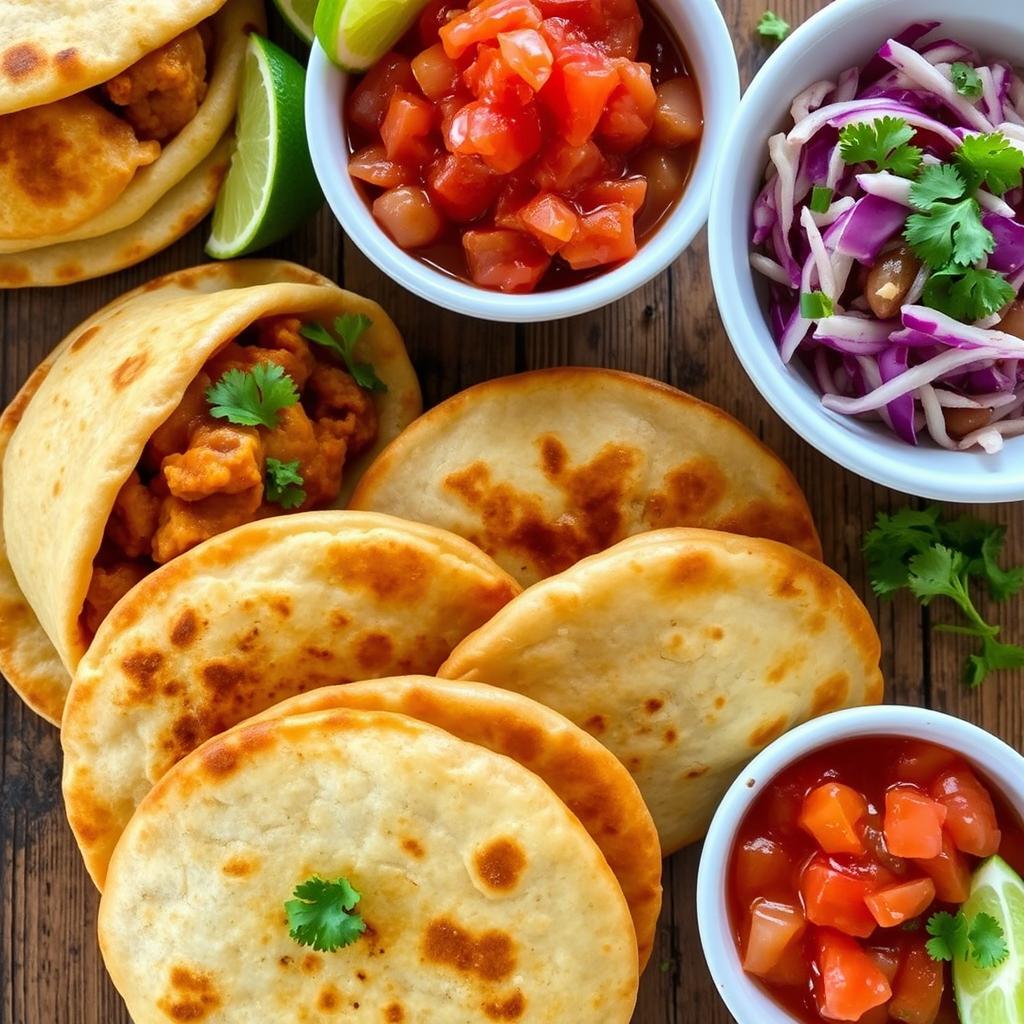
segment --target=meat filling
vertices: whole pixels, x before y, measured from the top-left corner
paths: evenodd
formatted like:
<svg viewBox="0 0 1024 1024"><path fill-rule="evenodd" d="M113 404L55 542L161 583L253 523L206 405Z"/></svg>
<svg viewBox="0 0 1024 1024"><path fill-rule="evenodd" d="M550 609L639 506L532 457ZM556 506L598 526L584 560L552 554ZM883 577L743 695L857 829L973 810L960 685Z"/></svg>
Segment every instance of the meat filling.
<svg viewBox="0 0 1024 1024"><path fill-rule="evenodd" d="M377 440L378 422L374 402L326 347L312 346L298 333L302 322L293 316L264 319L216 353L187 388L178 407L151 436L138 465L117 496L106 527L104 545L97 559L80 621L90 637L114 604L148 572L217 534L262 517L331 506L339 494L347 462L369 448ZM249 372L261 364L281 366L294 383L300 401L278 410L274 427L241 425L212 416L207 391L230 370ZM303 479L289 502L268 487L268 459L291 466Z"/></svg>

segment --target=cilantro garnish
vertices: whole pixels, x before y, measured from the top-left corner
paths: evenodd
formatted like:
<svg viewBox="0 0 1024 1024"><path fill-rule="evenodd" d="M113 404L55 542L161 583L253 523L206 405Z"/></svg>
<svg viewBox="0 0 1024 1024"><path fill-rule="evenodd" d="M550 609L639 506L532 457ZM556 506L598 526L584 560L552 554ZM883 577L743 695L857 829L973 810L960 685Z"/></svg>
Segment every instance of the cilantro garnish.
<svg viewBox="0 0 1024 1024"><path fill-rule="evenodd" d="M957 93L969 99L976 99L981 97L983 93L983 83L977 72L971 65L961 62L954 62L951 67L951 80Z"/></svg>
<svg viewBox="0 0 1024 1024"><path fill-rule="evenodd" d="M979 968L988 969L998 966L1008 958L1009 950L1002 927L997 920L987 913L978 913L970 922L962 910L954 915L943 911L932 914L925 928L932 937L926 944L927 952L933 960L944 962L973 960Z"/></svg>
<svg viewBox="0 0 1024 1024"><path fill-rule="evenodd" d="M961 268L953 265L931 273L922 295L922 302L929 307L937 309L962 322L971 323L982 319L998 311L1015 298L1016 293L1004 276L990 269Z"/></svg>
<svg viewBox="0 0 1024 1024"><path fill-rule="evenodd" d="M307 494L303 487L304 479L299 470L299 460L284 462L268 457L265 462L265 495L267 501L278 504L283 508L289 510L301 506L306 499Z"/></svg>
<svg viewBox="0 0 1024 1024"><path fill-rule="evenodd" d="M973 578L984 582L991 598L1003 602L1024 589L1024 566L1004 570L998 563L1005 544L1006 527L966 517L945 521L935 505L922 510L905 508L892 515L879 514L864 543L871 584L875 592L884 597L906 587L926 606L936 597L949 597L960 609L968 624L936 625L936 630L977 638L981 649L968 657L965 666L965 679L973 686L980 685L991 671L1024 666L1024 647L999 641L1000 626L987 623L978 611L971 596L969 584Z"/></svg>
<svg viewBox="0 0 1024 1024"><path fill-rule="evenodd" d="M357 361L355 357L355 346L361 336L372 325L372 320L363 314L346 314L335 319L333 325L338 338L333 337L322 325L315 323L305 324L300 330L300 334L308 340L333 350L341 359L349 372L359 386L366 390L386 392L388 387L378 376L372 364Z"/></svg>
<svg viewBox="0 0 1024 1024"><path fill-rule="evenodd" d="M843 160L848 164L870 164L875 171L889 170L902 177L912 177L922 162L922 149L908 144L915 135L914 129L902 118L884 116L871 122L854 123L846 125L840 132L840 147Z"/></svg>
<svg viewBox="0 0 1024 1024"><path fill-rule="evenodd" d="M791 29L790 24L770 10L766 10L759 19L756 30L761 37L782 41L787 37Z"/></svg>
<svg viewBox="0 0 1024 1024"><path fill-rule="evenodd" d="M206 399L211 404L210 415L239 425L260 426L273 430L278 426L278 414L281 409L295 405L299 400L299 395L293 380L279 364L259 363L248 372L236 368L229 370L206 391Z"/></svg>
<svg viewBox="0 0 1024 1024"><path fill-rule="evenodd" d="M905 237L916 255L934 269L940 269L951 263L963 267L972 265L995 248L995 239L982 223L980 205L969 195L967 183L958 169L947 165L936 165L925 169L910 189L910 201L917 211L906 220Z"/></svg>
<svg viewBox="0 0 1024 1024"><path fill-rule="evenodd" d="M809 205L812 212L821 213L827 212L832 202L833 192L831 188L824 186L814 186L812 190L812 195Z"/></svg>
<svg viewBox="0 0 1024 1024"><path fill-rule="evenodd" d="M352 912L362 897L345 878L327 880L314 876L296 887L293 894L294 898L284 903L288 920L290 937L300 944L322 952L333 952L355 942L366 929L366 923L358 914Z"/></svg>
<svg viewBox="0 0 1024 1024"><path fill-rule="evenodd" d="M1009 190L1021 187L1024 168L1024 152L1012 145L1001 132L987 134L967 135L953 156L957 166L973 189L982 184L995 194L1000 196Z"/></svg>
<svg viewBox="0 0 1024 1024"><path fill-rule="evenodd" d="M816 320L832 316L834 312L834 304L831 298L822 291L818 290L808 293L800 293L800 314L804 319Z"/></svg>

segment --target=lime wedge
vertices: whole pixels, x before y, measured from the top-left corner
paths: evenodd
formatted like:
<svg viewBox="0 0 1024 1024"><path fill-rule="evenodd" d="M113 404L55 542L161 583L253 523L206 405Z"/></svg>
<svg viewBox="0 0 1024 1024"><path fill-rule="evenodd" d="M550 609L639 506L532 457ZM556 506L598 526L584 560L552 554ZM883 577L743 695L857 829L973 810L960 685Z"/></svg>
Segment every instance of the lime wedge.
<svg viewBox="0 0 1024 1024"><path fill-rule="evenodd" d="M961 1024L1007 1024L1014 1021L1024 1021L1024 881L1002 858L994 856L983 863L973 876L971 894L962 909L969 920L982 911L999 921L1011 954L999 967L981 970L973 961L955 960L953 967L954 988Z"/></svg>
<svg viewBox="0 0 1024 1024"><path fill-rule="evenodd" d="M317 8L314 23L316 37L331 61L348 72L361 72L366 70L387 53L409 28L426 4L426 0L321 0Z"/></svg>
<svg viewBox="0 0 1024 1024"><path fill-rule="evenodd" d="M317 0L274 0L274 4L293 32L307 43L311 43L314 37L313 21L317 6Z"/></svg>
<svg viewBox="0 0 1024 1024"><path fill-rule="evenodd" d="M219 259L233 258L262 248L290 233L321 206L324 199L315 175L305 134L304 105L305 72L301 65L277 46L256 34L250 36L244 66L236 126L237 141L230 168L215 205L211 234L206 246L207 255Z"/></svg>

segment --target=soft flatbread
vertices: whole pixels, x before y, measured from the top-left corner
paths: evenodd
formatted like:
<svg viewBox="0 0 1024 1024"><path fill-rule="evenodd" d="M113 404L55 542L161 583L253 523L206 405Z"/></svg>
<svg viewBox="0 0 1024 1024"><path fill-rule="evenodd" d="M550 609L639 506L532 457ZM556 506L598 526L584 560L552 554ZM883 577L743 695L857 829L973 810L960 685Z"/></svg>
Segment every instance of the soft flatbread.
<svg viewBox="0 0 1024 1024"><path fill-rule="evenodd" d="M277 261L245 261L194 268L158 279L112 305L63 342L43 377L34 376L0 421L0 446L8 442L3 464L3 542L13 581L0 560L0 598L13 613L12 624L0 630L0 669L42 715L58 723L69 683L67 674L55 673L48 679L31 665L25 651L41 652L40 627L69 671L74 669L88 645L77 621L113 502L153 432L177 406L187 386L211 354L260 317L293 312L328 319L345 312L364 312L374 323L360 340L360 358L371 361L390 390L374 397L380 424L376 446L348 465L340 504L373 454L418 414L421 402L418 383L397 329L378 305L340 289L312 271Z"/></svg>
<svg viewBox="0 0 1024 1024"><path fill-rule="evenodd" d="M143 802L116 849L99 913L99 939L106 965L136 1024L198 1019L210 1024L293 1023L355 1015L370 1021L516 1021L522 1024L627 1024L634 1008L638 976L636 945L626 902L599 849L569 810L539 778L512 760L410 718L385 712L328 711L245 725L208 743L171 770ZM369 928L363 938L336 952L313 953L289 938L284 903L314 873L329 879L345 877L362 896L357 908Z"/></svg>
<svg viewBox="0 0 1024 1024"><path fill-rule="evenodd" d="M634 533L671 526L703 527L781 540L819 558L820 546L805 499L785 465L740 424L720 410L659 382L612 370L579 367L536 371L489 381L466 390L429 411L389 447L363 477L351 506L431 523L473 540L525 586L558 572Z"/></svg>
<svg viewBox="0 0 1024 1024"><path fill-rule="evenodd" d="M815 559L776 542L701 530L671 529L634 537L527 590L459 646L438 674L448 678L481 680L519 692L554 708L607 745L631 771L651 811L666 855L702 836L723 792L749 758L793 725L837 708L879 702L883 691L879 638L867 611L846 582Z"/></svg>
<svg viewBox="0 0 1024 1024"><path fill-rule="evenodd" d="M520 591L518 585L474 545L446 532L376 514L329 511L294 514L253 523L214 538L153 572L122 600L101 627L75 675L62 722L65 801L69 819L92 877L101 888L112 849L139 802L166 770L208 738L289 696L318 687L404 673L433 674L457 644Z"/></svg>
<svg viewBox="0 0 1024 1024"><path fill-rule="evenodd" d="M661 903L661 853L656 830L643 799L628 772L607 748L553 710L517 693L478 683L409 676L320 688L286 700L257 717L262 720L337 708L400 713L438 727L460 738L513 758L544 780L573 812L598 845L621 886L631 912L637 940L641 972L651 955Z"/></svg>

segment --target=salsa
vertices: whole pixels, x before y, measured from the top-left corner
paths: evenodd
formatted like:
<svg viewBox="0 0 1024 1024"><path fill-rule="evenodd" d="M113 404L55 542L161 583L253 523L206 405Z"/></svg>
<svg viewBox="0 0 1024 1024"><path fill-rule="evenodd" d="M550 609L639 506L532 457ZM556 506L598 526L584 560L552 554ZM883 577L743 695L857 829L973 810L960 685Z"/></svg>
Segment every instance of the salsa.
<svg viewBox="0 0 1024 1024"><path fill-rule="evenodd" d="M361 79L347 98L351 177L367 186L374 218L397 244L450 275L508 293L571 285L629 259L675 205L688 179L703 126L700 98L680 45L656 12L641 16L636 0L483 0L464 9L451 0L432 0L405 38Z"/></svg>
<svg viewBox="0 0 1024 1024"><path fill-rule="evenodd" d="M740 826L731 856L729 883L731 926L746 972L756 975L772 998L798 1020L811 1024L839 1020L876 1024L955 1024L958 1020L946 965L928 955L926 921L938 910L954 912L969 896L971 874L982 859L999 853L1018 873L1024 866L1024 829L1007 802L959 754L934 744L897 737L871 737L847 741L813 753L780 773L761 793Z"/></svg>

